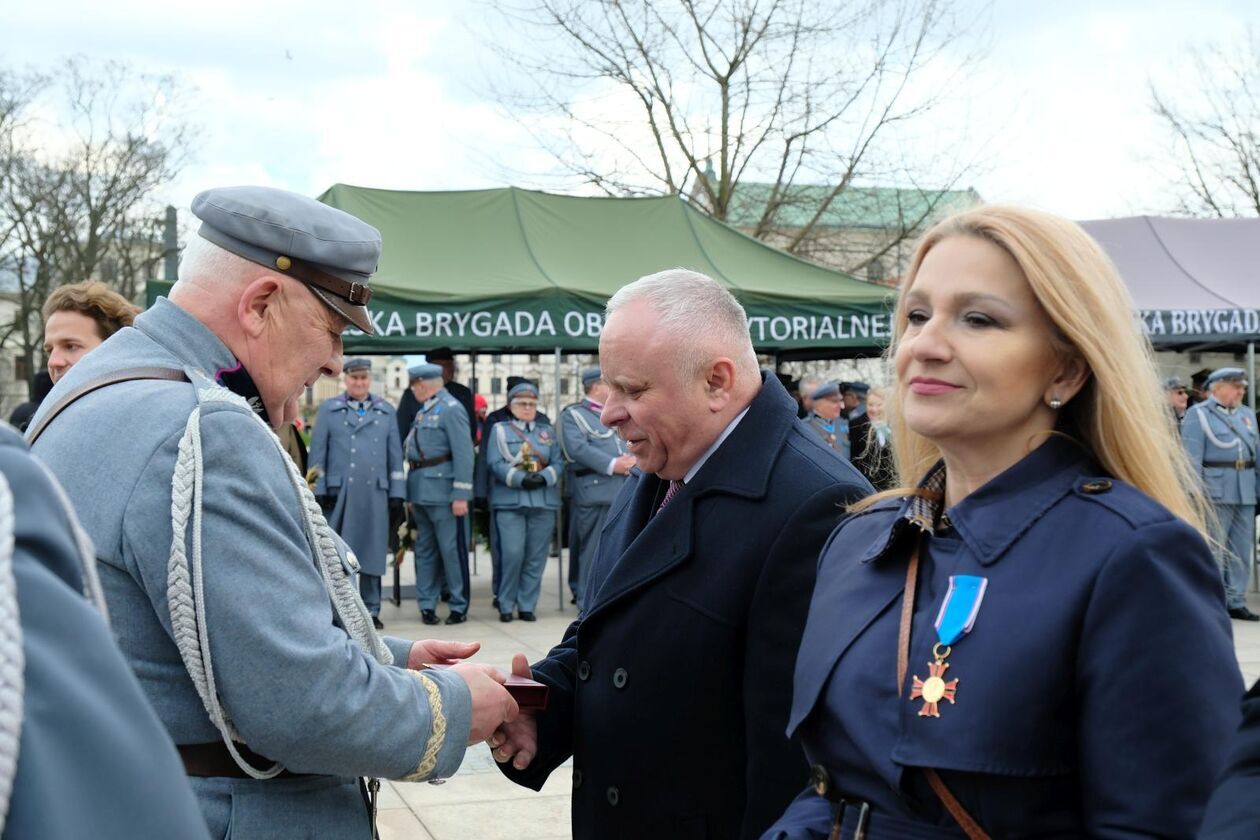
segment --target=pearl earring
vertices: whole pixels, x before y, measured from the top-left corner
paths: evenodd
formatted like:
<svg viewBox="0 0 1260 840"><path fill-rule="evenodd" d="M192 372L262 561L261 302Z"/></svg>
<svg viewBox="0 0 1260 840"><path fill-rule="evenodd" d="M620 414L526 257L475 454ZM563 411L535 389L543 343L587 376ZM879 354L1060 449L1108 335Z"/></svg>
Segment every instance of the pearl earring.
<svg viewBox="0 0 1260 840"><path fill-rule="evenodd" d="M1057 411L1061 408L1063 404L1061 400L1057 398L1052 398L1049 402L1049 407L1053 410Z"/></svg>

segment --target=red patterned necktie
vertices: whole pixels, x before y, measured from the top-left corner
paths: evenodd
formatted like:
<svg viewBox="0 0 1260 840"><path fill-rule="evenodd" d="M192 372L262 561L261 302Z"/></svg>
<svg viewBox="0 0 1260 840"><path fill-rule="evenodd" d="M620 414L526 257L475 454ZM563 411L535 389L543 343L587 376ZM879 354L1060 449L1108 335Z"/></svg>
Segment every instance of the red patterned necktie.
<svg viewBox="0 0 1260 840"><path fill-rule="evenodd" d="M666 493L657 509L657 514L661 511L683 487L683 481L671 480Z"/></svg>

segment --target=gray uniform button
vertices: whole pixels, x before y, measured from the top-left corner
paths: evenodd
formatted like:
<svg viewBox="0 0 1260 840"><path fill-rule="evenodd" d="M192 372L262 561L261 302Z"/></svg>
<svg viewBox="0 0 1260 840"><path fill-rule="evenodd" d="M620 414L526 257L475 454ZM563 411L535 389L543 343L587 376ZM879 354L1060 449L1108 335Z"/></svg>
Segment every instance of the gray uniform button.
<svg viewBox="0 0 1260 840"><path fill-rule="evenodd" d="M620 689L625 687L628 677L628 672L623 668L618 668L614 673L612 682L615 688Z"/></svg>
<svg viewBox="0 0 1260 840"><path fill-rule="evenodd" d="M619 802L619 789L615 786L610 786L606 792L607 799L610 805L616 807Z"/></svg>
<svg viewBox="0 0 1260 840"><path fill-rule="evenodd" d="M576 789L581 787L583 778L582 770L574 769L572 775L573 787Z"/></svg>
<svg viewBox="0 0 1260 840"><path fill-rule="evenodd" d="M588 661L583 660L579 663L578 674L579 679L583 681L589 680L591 673L591 668Z"/></svg>

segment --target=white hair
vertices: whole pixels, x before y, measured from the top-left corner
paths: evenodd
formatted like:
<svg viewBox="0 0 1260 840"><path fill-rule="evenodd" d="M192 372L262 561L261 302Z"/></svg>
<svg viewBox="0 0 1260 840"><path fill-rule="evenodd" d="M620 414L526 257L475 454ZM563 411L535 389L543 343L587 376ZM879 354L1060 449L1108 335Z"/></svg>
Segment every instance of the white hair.
<svg viewBox="0 0 1260 840"><path fill-rule="evenodd" d="M825 380L822 376L815 374L807 374L802 376L798 383L798 392L801 396L812 399L812 392L822 385Z"/></svg>
<svg viewBox="0 0 1260 840"><path fill-rule="evenodd" d="M649 304L658 317L659 326L677 339L676 350L680 372L687 378L695 376L718 355L730 356L740 374L759 379L759 368L750 337L748 320L744 309L728 290L712 278L691 270L676 268L643 277L619 289L606 304L606 316L610 316L628 303L641 300Z"/></svg>
<svg viewBox="0 0 1260 840"><path fill-rule="evenodd" d="M178 270L178 281L212 280L220 282L243 278L249 273L266 269L207 240L198 235L190 238L181 255Z"/></svg>

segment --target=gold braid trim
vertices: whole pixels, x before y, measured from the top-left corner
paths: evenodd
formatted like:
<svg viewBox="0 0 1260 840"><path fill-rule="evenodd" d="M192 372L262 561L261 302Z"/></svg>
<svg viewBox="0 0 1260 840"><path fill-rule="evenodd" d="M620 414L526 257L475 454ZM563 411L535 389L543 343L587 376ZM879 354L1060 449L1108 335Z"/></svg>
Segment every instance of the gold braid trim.
<svg viewBox="0 0 1260 840"><path fill-rule="evenodd" d="M443 703L440 690L433 680L419 672L407 671L421 683L428 697L433 724L431 733L420 761L413 773L404 777L403 782L425 781L435 769L438 754L444 742L447 728L447 724L443 709Z"/></svg>

